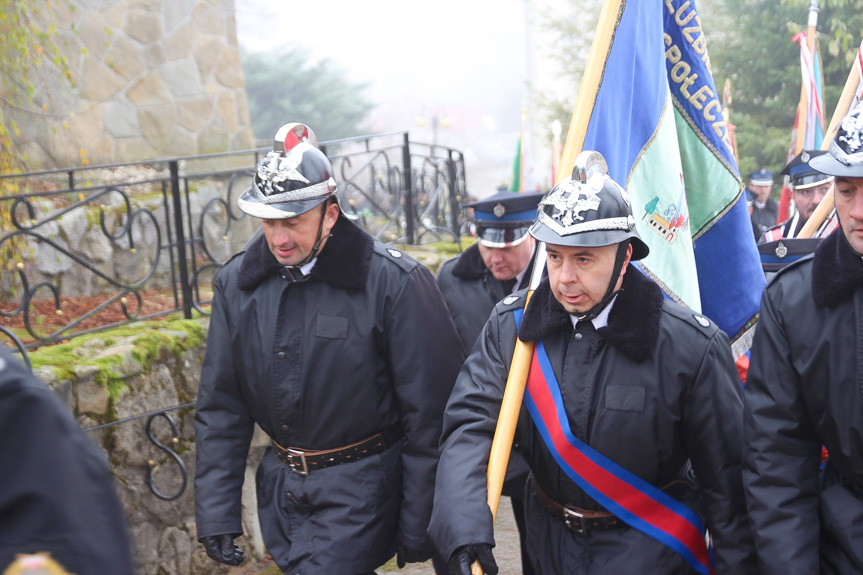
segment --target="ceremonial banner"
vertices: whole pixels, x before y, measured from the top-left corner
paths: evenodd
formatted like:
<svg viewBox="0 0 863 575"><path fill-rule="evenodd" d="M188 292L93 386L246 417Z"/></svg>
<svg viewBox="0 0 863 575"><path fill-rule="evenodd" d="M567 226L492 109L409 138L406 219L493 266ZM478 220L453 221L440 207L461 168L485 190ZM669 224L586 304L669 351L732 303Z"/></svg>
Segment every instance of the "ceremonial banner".
<svg viewBox="0 0 863 575"><path fill-rule="evenodd" d="M523 180L522 177L522 139L520 135L517 144L516 153L513 161L512 180L509 191L519 193L523 191L521 188Z"/></svg>
<svg viewBox="0 0 863 575"><path fill-rule="evenodd" d="M803 149L811 150L820 149L824 135L822 84L823 83L820 56L816 39L814 53L808 49L806 33L800 32L791 39L800 45L802 85L807 95L807 106L804 112L806 117L805 124L805 133L803 137Z"/></svg>
<svg viewBox="0 0 863 575"><path fill-rule="evenodd" d="M732 339L736 358L748 349L765 282L752 232L749 215L720 102L710 70L706 42L693 0L625 0L620 11L582 148L602 152L614 180L625 185L631 201L639 233L652 253L639 263L643 272L657 281L667 296L713 319Z"/></svg>
<svg viewBox="0 0 863 575"><path fill-rule="evenodd" d="M824 139L823 100L822 92L823 78L821 67L821 59L817 39L813 40L814 50L810 53L806 31L802 31L792 37L792 41L800 45L800 52L802 83L802 92L806 95L805 100L806 106L803 110L804 97L798 105L798 112L796 116L786 163L790 162L801 150L817 150L821 148ZM777 219L777 223L783 223L791 217L791 189L783 182ZM797 136L802 124L803 133ZM802 146L799 150L798 143Z"/></svg>

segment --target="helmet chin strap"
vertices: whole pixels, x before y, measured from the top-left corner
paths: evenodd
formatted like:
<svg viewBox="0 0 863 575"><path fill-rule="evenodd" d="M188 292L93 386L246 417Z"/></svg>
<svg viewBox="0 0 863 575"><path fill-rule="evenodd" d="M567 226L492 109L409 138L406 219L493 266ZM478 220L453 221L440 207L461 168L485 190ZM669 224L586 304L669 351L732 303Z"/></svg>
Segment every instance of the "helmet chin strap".
<svg viewBox="0 0 863 575"><path fill-rule="evenodd" d="M301 267L315 258L320 250L322 242L333 234L328 234L322 237L322 232L325 219L326 211L331 202L326 201L322 203L321 217L316 237L316 241L313 247L305 258L293 267Z"/></svg>
<svg viewBox="0 0 863 575"><path fill-rule="evenodd" d="M595 319L608 305L620 290L615 291L614 288L619 278L630 242L628 239L618 244L615 262L609 285L603 298L592 308L583 314L573 314L578 321Z"/></svg>

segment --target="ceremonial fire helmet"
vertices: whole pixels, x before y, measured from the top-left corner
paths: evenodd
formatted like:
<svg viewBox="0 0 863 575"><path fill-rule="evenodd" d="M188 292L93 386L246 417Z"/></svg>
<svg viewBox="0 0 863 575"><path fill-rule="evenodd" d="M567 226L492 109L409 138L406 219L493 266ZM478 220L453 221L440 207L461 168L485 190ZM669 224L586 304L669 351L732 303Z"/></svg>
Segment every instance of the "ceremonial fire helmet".
<svg viewBox="0 0 863 575"><path fill-rule="evenodd" d="M830 145L828 153L812 158L809 162L810 167L825 174L840 177L863 177L863 101L843 118L837 132L836 136Z"/></svg>
<svg viewBox="0 0 863 575"><path fill-rule="evenodd" d="M539 241L550 244L581 247L598 247L624 243L633 247L631 260L638 260L648 256L649 248L641 239L636 229L631 207L625 190L608 176L608 167L602 155L595 151L583 151L576 159L572 176L561 181L553 187L540 203L537 221L530 227L530 234Z"/></svg>
<svg viewBox="0 0 863 575"><path fill-rule="evenodd" d="M273 149L257 165L252 185L241 194L237 201L238 207L244 212L254 217L266 219L287 219L303 214L331 197L338 198L334 195L337 189L330 160L317 148L317 139L313 131L306 124L290 123L282 126L275 135Z"/></svg>

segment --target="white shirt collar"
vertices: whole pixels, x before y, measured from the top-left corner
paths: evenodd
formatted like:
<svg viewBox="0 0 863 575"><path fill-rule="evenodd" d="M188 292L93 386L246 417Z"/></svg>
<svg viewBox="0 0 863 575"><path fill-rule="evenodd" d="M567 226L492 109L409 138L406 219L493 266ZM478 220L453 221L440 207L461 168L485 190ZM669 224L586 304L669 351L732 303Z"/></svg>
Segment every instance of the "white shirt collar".
<svg viewBox="0 0 863 575"><path fill-rule="evenodd" d="M535 254L536 250L537 243L535 243L532 253L531 259L526 267L519 272L515 277L515 283L512 289L512 293L516 292L521 284L523 279L527 273L532 272L532 267L530 264L533 260L533 254Z"/></svg>
<svg viewBox="0 0 863 575"><path fill-rule="evenodd" d="M518 291L519 287L521 284L524 277L528 270L529 266L525 268L515 276L515 283L513 286L512 292Z"/></svg>
<svg viewBox="0 0 863 575"><path fill-rule="evenodd" d="M317 256L310 261L299 268L303 275L308 275L314 266L317 260ZM284 266L287 268L296 267L294 266Z"/></svg>
<svg viewBox="0 0 863 575"><path fill-rule="evenodd" d="M617 293L613 298L610 302L596 318L592 319L592 323L597 330L603 327L606 327L608 323L608 317L617 297ZM570 314L570 318L574 329L578 320L575 315Z"/></svg>

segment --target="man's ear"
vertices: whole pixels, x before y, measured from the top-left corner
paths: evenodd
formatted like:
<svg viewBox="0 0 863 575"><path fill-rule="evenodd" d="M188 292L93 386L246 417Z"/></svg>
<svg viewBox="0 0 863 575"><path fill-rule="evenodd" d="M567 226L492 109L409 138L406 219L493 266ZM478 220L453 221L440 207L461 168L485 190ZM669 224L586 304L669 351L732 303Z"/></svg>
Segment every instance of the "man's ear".
<svg viewBox="0 0 863 575"><path fill-rule="evenodd" d="M631 256L633 252L632 242L630 242L628 246L625 258L622 265L621 274L621 279L626 272L626 271L631 260Z"/></svg>
<svg viewBox="0 0 863 575"><path fill-rule="evenodd" d="M325 214L325 225L328 229L332 227L335 223L338 218L340 210L339 206L337 202L333 201L327 207Z"/></svg>

